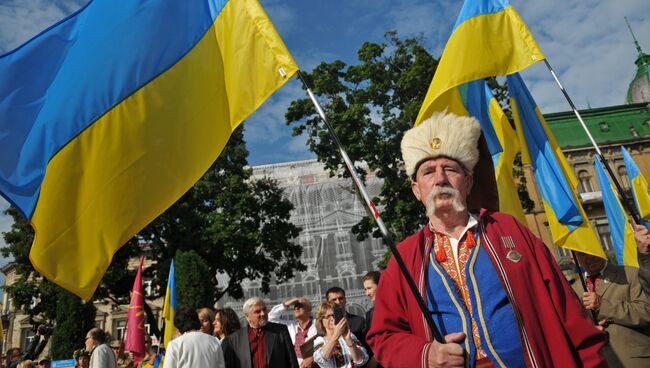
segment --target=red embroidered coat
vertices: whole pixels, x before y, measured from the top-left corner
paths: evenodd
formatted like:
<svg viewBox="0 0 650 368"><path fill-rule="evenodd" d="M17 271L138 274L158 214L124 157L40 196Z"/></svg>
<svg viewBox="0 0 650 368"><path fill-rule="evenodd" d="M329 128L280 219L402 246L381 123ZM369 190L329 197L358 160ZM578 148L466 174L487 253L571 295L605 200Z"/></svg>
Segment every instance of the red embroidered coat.
<svg viewBox="0 0 650 368"><path fill-rule="evenodd" d="M606 367L606 362L599 352L605 343L604 335L593 326L576 294L572 290L547 247L524 226L519 223L510 215L482 210L479 216L478 230L482 245L489 255L495 269L494 277L498 277L508 296L518 321L517 326L502 326L518 329L527 367ZM384 366L396 368L426 367L428 351L432 340L431 332L394 259L391 259L381 278L378 288L373 321L367 339L378 361ZM399 243L398 248L421 294L424 295L428 267L426 260L431 250L432 234L425 226L421 231ZM515 263L505 258L509 250L501 237L511 237L515 250L521 254L521 260Z"/></svg>

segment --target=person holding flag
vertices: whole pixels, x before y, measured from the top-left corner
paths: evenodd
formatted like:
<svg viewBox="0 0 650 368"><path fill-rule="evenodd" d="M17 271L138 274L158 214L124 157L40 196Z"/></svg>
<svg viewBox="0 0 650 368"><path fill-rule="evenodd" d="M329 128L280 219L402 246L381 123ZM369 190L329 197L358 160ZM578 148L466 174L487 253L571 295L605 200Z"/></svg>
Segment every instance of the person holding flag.
<svg viewBox="0 0 650 368"><path fill-rule="evenodd" d="M421 231L403 241L398 248L428 306L436 325L445 336L446 344L434 341L414 298L407 290L406 281L399 272L395 259L391 259L380 281L372 326L367 337L379 363L391 367L435 367L439 366L502 367L592 367L603 366L605 362L599 351L604 345L604 335L592 325L576 294L572 290L547 247L513 216L480 208L468 208L467 199L473 189L474 179L473 171L479 159L478 141L481 134L479 123L475 118L438 113L405 133L401 146L406 171L412 180L412 189L416 198L424 204L429 222Z"/></svg>

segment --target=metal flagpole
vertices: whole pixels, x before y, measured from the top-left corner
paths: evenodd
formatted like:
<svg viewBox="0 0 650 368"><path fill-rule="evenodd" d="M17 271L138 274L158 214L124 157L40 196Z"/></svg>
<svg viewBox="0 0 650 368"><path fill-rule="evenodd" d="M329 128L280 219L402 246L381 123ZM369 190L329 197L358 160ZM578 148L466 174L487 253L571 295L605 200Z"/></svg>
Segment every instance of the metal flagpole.
<svg viewBox="0 0 650 368"><path fill-rule="evenodd" d="M309 87L300 70L296 74L305 87L310 98L322 120L326 126L340 153L353 180L367 207L372 214L382 234L382 236L392 253L400 269L406 280L410 290L414 296L424 317L428 324L432 332L434 339L440 343L445 343L444 339L434 322L429 312L426 304L419 292L416 285L394 243L374 204L370 198L352 162L335 132L333 128L327 119L322 107Z"/></svg>
<svg viewBox="0 0 650 368"><path fill-rule="evenodd" d="M554 70L551 66L547 59L543 59L546 65L563 94L583 128L592 144L599 156L599 159L609 174L622 200L623 204L632 217L635 223L640 224L641 222L641 218L636 208L630 203L629 199L613 172L608 163L594 139L570 97L559 80Z"/></svg>

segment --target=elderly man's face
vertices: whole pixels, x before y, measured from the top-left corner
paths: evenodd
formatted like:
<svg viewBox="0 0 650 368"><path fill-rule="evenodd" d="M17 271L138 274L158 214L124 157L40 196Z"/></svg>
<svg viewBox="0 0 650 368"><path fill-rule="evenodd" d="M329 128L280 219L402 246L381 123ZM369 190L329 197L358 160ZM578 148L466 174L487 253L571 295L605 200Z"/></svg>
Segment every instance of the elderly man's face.
<svg viewBox="0 0 650 368"><path fill-rule="evenodd" d="M251 328L260 328L264 326L268 321L267 306L263 303L260 303L253 305L245 315L245 316Z"/></svg>
<svg viewBox="0 0 650 368"><path fill-rule="evenodd" d="M96 344L94 340L92 338L89 331L86 336L85 339L85 343L86 351L90 352L94 348Z"/></svg>
<svg viewBox="0 0 650 368"><path fill-rule="evenodd" d="M588 275L595 275L602 271L606 264L606 260L601 258L580 252L576 252L576 257L581 267L586 271Z"/></svg>
<svg viewBox="0 0 650 368"><path fill-rule="evenodd" d="M427 215L430 217L436 213L452 212L460 212L466 209L467 197L471 189L473 180L471 175L468 175L464 170L461 164L451 159L441 157L423 162L419 167L416 173L416 181L412 182L412 190L417 199L421 201L427 208Z"/></svg>
<svg viewBox="0 0 650 368"><path fill-rule="evenodd" d="M296 319L309 318L311 313L311 305L310 301L304 298L301 298L298 303L293 305L294 311L294 316Z"/></svg>

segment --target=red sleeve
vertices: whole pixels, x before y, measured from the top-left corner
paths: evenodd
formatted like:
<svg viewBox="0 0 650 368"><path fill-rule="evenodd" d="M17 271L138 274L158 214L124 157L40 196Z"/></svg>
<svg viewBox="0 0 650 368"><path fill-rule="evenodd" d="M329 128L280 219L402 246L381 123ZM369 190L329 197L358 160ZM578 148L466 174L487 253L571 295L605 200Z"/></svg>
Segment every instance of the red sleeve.
<svg viewBox="0 0 650 368"><path fill-rule="evenodd" d="M371 327L367 335L367 340L372 349L378 362L385 367L405 368L426 367L426 359L430 343L423 337L416 335L410 321L411 317L409 306L410 298L406 294L408 290L401 274L395 261L392 257L388 266L382 274L378 287L374 314ZM411 304L410 308L416 308L418 313L421 313L416 305Z"/></svg>
<svg viewBox="0 0 650 368"><path fill-rule="evenodd" d="M605 335L596 328L584 309L580 300L569 284L546 245L526 230L525 231L531 237L535 247L536 258L546 284L546 289L567 336L584 367L607 367L606 361L600 353L605 344Z"/></svg>

